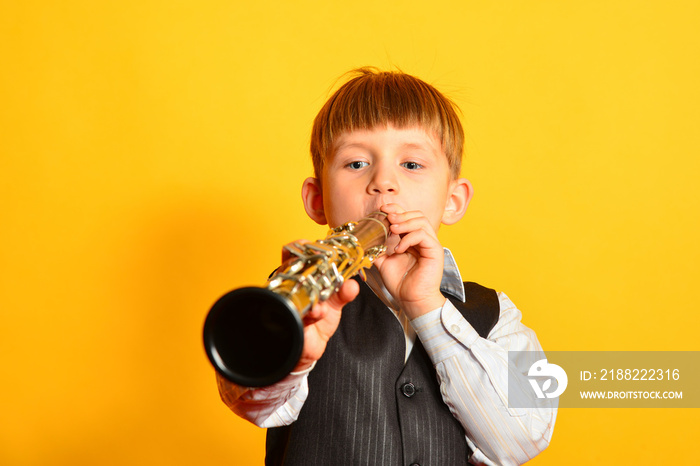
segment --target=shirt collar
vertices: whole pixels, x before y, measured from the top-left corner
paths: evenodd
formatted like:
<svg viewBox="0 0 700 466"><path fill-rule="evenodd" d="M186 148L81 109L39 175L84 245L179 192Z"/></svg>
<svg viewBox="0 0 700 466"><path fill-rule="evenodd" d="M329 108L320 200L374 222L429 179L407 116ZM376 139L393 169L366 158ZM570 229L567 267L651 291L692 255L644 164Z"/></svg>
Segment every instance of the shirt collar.
<svg viewBox="0 0 700 466"><path fill-rule="evenodd" d="M466 298L462 279L456 262L450 250L444 247L444 265L443 274L440 287L441 291L448 293L464 302Z"/></svg>

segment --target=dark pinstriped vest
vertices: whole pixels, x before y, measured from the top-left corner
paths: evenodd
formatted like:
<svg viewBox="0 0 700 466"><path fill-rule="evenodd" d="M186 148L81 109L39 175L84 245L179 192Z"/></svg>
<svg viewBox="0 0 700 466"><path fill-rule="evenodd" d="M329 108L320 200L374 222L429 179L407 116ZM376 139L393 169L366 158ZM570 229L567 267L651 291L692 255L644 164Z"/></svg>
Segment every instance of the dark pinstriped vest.
<svg viewBox="0 0 700 466"><path fill-rule="evenodd" d="M309 376L309 395L296 422L289 426L268 429L266 465L364 465L453 465L466 464L470 454L463 430L442 400L435 371L427 353L418 338L405 365L405 343L403 331L397 319L365 284L361 282L361 291L358 297L344 308L339 328L329 342L325 353ZM498 320L499 304L496 292L468 281L465 285L466 302L447 296L481 336L485 338Z"/></svg>

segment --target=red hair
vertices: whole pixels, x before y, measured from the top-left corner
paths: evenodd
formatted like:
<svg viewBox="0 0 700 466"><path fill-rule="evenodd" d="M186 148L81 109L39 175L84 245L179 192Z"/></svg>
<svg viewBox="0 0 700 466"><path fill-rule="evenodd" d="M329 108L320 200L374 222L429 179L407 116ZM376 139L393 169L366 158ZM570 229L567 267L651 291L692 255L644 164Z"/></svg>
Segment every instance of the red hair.
<svg viewBox="0 0 700 466"><path fill-rule="evenodd" d="M440 141L450 167L451 178L456 179L460 175L464 136L463 128L457 115L458 109L454 103L432 86L417 78L402 72L383 71L367 67L351 71L355 76L339 88L320 110L314 121L310 147L315 176L320 179L325 160L333 149L334 140L342 133L355 130L370 130L376 127L391 125L398 128L421 127Z"/></svg>

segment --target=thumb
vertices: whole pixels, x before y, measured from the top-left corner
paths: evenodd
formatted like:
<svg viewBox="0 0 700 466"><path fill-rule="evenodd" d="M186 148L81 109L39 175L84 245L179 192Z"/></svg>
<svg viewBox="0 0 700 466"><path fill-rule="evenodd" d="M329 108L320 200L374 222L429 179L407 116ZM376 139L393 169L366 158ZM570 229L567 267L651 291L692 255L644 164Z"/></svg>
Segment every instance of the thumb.
<svg viewBox="0 0 700 466"><path fill-rule="evenodd" d="M359 284L354 280L351 279L344 282L338 292L334 294L327 300L327 304L335 310L340 310L348 303L355 299L360 290Z"/></svg>

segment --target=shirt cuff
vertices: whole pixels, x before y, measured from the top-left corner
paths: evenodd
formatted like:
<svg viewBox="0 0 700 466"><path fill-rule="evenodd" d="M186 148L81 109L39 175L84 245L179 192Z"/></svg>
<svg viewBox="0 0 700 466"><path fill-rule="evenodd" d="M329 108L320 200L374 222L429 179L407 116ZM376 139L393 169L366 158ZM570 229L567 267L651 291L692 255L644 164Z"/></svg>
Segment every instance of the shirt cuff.
<svg viewBox="0 0 700 466"><path fill-rule="evenodd" d="M308 375L314 368L316 364L315 360L309 367L301 371L295 372L290 372L285 378L268 387L253 388L254 391L265 390L263 391L275 392L293 389L299 386L299 385Z"/></svg>
<svg viewBox="0 0 700 466"><path fill-rule="evenodd" d="M303 376L308 374L314 369L317 362L318 361L313 361L309 367L301 371L294 372L290 372L290 374L288 375L295 376Z"/></svg>
<svg viewBox="0 0 700 466"><path fill-rule="evenodd" d="M468 348L479 338L479 334L468 322L448 299L442 308L438 308L411 321L413 327L434 364L441 362Z"/></svg>
<svg viewBox="0 0 700 466"><path fill-rule="evenodd" d="M289 373L285 378L269 386L257 387L250 387L240 386L226 380L220 376L218 378L220 386L236 398L255 399L259 399L267 397L272 398L279 398L278 394L284 394L291 390L296 389L314 368L316 364L315 360L308 368L301 371Z"/></svg>

